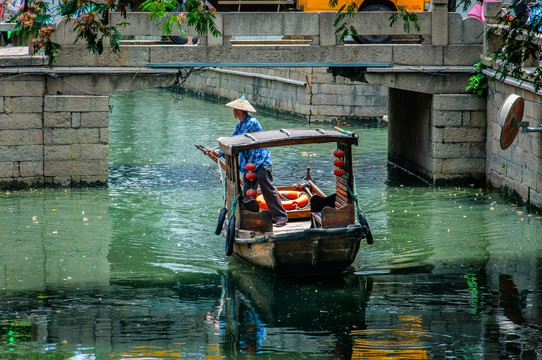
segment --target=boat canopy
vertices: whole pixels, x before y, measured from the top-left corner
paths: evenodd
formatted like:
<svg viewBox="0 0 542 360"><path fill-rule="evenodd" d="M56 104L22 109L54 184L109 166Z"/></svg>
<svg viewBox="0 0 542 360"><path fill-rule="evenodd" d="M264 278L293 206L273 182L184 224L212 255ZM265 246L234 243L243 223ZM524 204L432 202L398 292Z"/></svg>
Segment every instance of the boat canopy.
<svg viewBox="0 0 542 360"><path fill-rule="evenodd" d="M287 146L292 145L314 143L337 142L349 145L358 145L358 135L350 132L345 133L337 130L313 129L281 129L277 130L269 130L219 138L218 140L220 148L224 153L230 156L246 150L268 147Z"/></svg>

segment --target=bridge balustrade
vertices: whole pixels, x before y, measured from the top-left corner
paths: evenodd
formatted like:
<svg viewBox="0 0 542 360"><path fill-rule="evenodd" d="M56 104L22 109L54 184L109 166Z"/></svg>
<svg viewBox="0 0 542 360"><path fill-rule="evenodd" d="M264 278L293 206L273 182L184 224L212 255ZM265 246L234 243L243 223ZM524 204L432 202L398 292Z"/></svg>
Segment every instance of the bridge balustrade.
<svg viewBox="0 0 542 360"><path fill-rule="evenodd" d="M359 12L347 21L359 31L359 36L393 36L394 42L382 44L341 43L333 25L336 16L336 12L308 13L299 12L247 13L216 13L215 23L222 36L217 38L209 34L200 36L196 46L186 46L156 41L162 35L161 26L148 18L148 13L130 11L125 19L119 12L111 14L111 23L123 22L129 24L119 29L125 39L141 39L153 37L155 41L122 41L120 54L106 54L99 59L87 51L83 41L73 44L76 35L70 22L62 21L57 25L54 40L62 44L64 49L57 59L57 66L144 66L150 63L201 64L217 64L226 62L232 64L253 63L268 64L287 63L366 64L399 64L419 66L470 66L479 59L482 47L482 23L475 19L463 19L459 13L448 13L446 0L433 1L433 11L417 13L419 30L412 26L409 33L404 33L404 21L400 18L392 25L389 12ZM186 27L186 35L196 35L194 28ZM182 35L177 30L171 35Z"/></svg>

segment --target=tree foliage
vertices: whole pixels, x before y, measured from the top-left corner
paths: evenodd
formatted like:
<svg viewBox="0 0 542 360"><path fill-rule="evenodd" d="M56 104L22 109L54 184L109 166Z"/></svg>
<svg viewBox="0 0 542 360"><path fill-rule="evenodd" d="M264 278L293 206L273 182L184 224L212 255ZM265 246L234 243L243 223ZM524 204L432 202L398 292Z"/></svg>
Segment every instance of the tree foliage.
<svg viewBox="0 0 542 360"><path fill-rule="evenodd" d="M38 1L34 3L30 2L26 3L24 7L19 12L16 17L17 23L15 31L21 38L24 43L31 39L33 54L34 54L42 50L49 59L50 63L54 62L55 55L62 46L51 41L51 37L53 29L54 28L50 25L52 16L49 12L49 6L46 2Z"/></svg>
<svg viewBox="0 0 542 360"><path fill-rule="evenodd" d="M521 83L526 82L531 83L536 91L540 90L542 86L542 70L539 64L540 53L540 49L542 41L542 5L538 2L526 5L523 12L521 6L516 5L503 10L497 17L496 25L492 26L486 33L486 38L490 41L496 41L500 44L495 47L495 51L491 55L491 66L496 72L498 79L504 80L509 75Z"/></svg>
<svg viewBox="0 0 542 360"><path fill-rule="evenodd" d="M41 0L27 0L17 15L15 31L21 38L22 42L31 41L31 53L34 55L41 52L48 58L49 65L53 65L58 52L63 47L59 44L54 42L52 36L53 32L52 19L59 16L63 16L74 24L74 30L77 34L75 42L84 41L88 50L93 53L102 54L107 42L112 52L118 52L121 38L119 27L129 25L125 22L120 21L115 24L110 24L109 14L114 11L119 11L126 16L126 9L122 6L117 6L114 0L60 0L59 6L52 13L48 4ZM173 28L177 28L181 33L185 34L183 27L185 22L188 26L193 26L199 35L206 34L208 30L213 36L222 36L214 23L215 8L205 6L200 0L187 0L185 6L187 11L181 14L172 12L180 6L178 0L146 0L143 4L143 8L148 11L150 19L162 24L162 31L166 34L170 34Z"/></svg>
<svg viewBox="0 0 542 360"><path fill-rule="evenodd" d="M358 8L356 1L350 1L352 2L343 4L337 11L337 15L334 22L335 34L340 36L340 41L344 41L348 35L355 37L359 36L357 29L353 26L349 24L348 20L356 15ZM403 7L399 7L398 12L391 12L389 17L390 27L401 18L403 21L403 29L405 33L410 33L413 26L416 30L420 30L417 13L409 12ZM338 0L329 0L329 7L334 8L338 6Z"/></svg>
<svg viewBox="0 0 542 360"><path fill-rule="evenodd" d="M527 82L533 85L535 91L542 89L542 69L539 64L540 53L542 42L542 5L540 1L530 0L515 0L511 6L505 8L499 13L494 26L490 26L485 35L488 42L500 41L500 46L496 46L494 52L490 54L490 67L496 72L496 77L502 80L510 76L521 83ZM356 14L357 8L354 2L339 7L334 25L336 34L340 35L341 42L349 35L358 37L358 32L347 20ZM409 33L413 27L420 30L416 13L412 13L403 8L399 8L399 11L391 13L389 19L391 27L397 20L402 19L404 32ZM474 65L476 72L470 80L466 89L479 95L484 94L487 87L487 78L482 71L484 67L481 61ZM476 1L483 5L483 0L459 0L456 9L460 8L466 13ZM330 0L329 5L335 8L338 4L338 0Z"/></svg>
<svg viewBox="0 0 542 360"><path fill-rule="evenodd" d="M214 7L210 7L206 5L199 0L186 0L184 6L187 13L181 13L173 16L171 12L176 10L180 3L176 0L145 0L142 5L143 9L150 12L149 18L154 20L158 23L162 23L162 30L164 34L169 35L174 28L178 29L181 34L186 35L183 26L183 20L186 20L187 25L194 27L199 35L204 35L208 31L215 37L221 36L220 32L216 27L214 22L216 9Z"/></svg>

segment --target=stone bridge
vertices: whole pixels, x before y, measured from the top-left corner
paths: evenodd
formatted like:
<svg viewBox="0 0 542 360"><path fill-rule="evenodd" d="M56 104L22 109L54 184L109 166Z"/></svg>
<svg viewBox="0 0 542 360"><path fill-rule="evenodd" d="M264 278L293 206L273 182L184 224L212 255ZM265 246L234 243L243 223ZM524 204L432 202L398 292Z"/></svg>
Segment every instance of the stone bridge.
<svg viewBox="0 0 542 360"><path fill-rule="evenodd" d="M108 95L119 89L126 91L170 84L179 68L204 67L324 67L337 74L389 88L389 157L391 161L425 177L434 183L483 183L494 173L499 173L503 182L523 196L522 188L506 182L507 175L487 165L486 149L491 151L497 133L486 115L486 108L500 105L465 92L466 83L474 71L472 65L492 46L485 40L483 23L475 19L463 19L459 13L448 13L446 0L433 0L431 12L418 13L419 30L412 28L408 35L404 32L402 19L390 26L389 13L361 12L348 21L363 35L394 36L392 43L363 45L339 42L332 26L336 13L279 12L275 13L216 13L216 24L223 37L200 36L198 44L182 46L160 41L160 26L148 19L146 13L128 13L126 20L116 13L111 14L113 24L120 21L130 24L120 29L124 37L119 54L106 49L100 56L88 52L83 42L76 43L72 25L62 19L55 29L54 40L63 46L54 67L48 67L43 57L22 55L1 57L0 118L0 182L3 187L22 186L71 186L85 184L106 184L108 172ZM491 21L501 9L501 3L485 4L486 17ZM536 178L541 170L533 168L535 195L540 197L542 185ZM195 35L194 29L188 28L187 35Z"/></svg>

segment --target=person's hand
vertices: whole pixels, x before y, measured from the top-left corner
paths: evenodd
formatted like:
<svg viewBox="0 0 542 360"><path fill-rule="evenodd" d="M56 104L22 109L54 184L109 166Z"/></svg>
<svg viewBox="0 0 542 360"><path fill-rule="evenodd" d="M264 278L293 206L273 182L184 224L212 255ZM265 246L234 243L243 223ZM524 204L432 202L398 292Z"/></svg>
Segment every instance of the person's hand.
<svg viewBox="0 0 542 360"><path fill-rule="evenodd" d="M206 155L213 154L211 155L217 156L219 155L219 151L214 149L209 148L205 148L204 153Z"/></svg>

